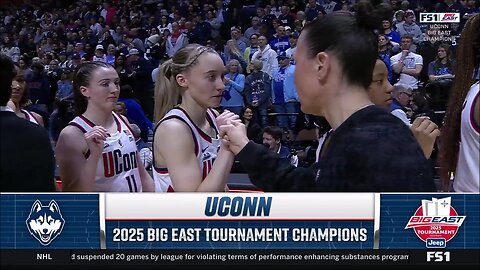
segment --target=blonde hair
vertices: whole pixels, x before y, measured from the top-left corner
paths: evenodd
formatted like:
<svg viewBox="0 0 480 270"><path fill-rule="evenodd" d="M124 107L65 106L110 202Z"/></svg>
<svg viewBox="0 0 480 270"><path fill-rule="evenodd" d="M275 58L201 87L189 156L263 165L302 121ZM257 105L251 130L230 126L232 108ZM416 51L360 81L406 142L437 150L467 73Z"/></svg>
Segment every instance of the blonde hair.
<svg viewBox="0 0 480 270"><path fill-rule="evenodd" d="M197 44L188 44L188 45L176 52L173 57L162 64L161 63L155 84L154 96L155 106L154 115L155 123L157 123L164 117L167 112L180 103L181 95L185 89L180 86L176 80L176 76L181 73L187 72L191 67L197 65L199 56L206 52L211 53L216 53L213 49Z"/></svg>
<svg viewBox="0 0 480 270"><path fill-rule="evenodd" d="M231 39L227 41L228 49L229 49L228 52L230 54L234 54L241 57L242 55L237 43L234 39Z"/></svg>

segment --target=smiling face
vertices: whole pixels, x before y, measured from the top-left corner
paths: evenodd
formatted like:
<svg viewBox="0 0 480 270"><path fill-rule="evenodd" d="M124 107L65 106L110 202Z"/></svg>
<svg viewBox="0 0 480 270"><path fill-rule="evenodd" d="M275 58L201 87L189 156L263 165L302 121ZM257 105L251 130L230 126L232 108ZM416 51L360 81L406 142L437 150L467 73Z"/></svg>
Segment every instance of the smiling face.
<svg viewBox="0 0 480 270"><path fill-rule="evenodd" d="M237 73L238 71L238 65L239 67L238 61L231 61L229 64L229 72L233 74L233 73Z"/></svg>
<svg viewBox="0 0 480 270"><path fill-rule="evenodd" d="M181 73L176 76L177 83L186 90L181 97L187 99L192 99L201 106L207 108L211 108L218 107L222 98L224 87L223 78L225 70L222 60L218 54L209 52L207 52L200 55L197 59L198 63L190 68L186 72Z"/></svg>
<svg viewBox="0 0 480 270"><path fill-rule="evenodd" d="M246 108L243 114L243 118L246 120L251 120L253 116L253 112L250 108Z"/></svg>
<svg viewBox="0 0 480 270"><path fill-rule="evenodd" d="M264 145L268 145L269 149L273 151L275 151L280 143L280 139L275 139L272 135L265 132L263 134L263 138L262 142Z"/></svg>

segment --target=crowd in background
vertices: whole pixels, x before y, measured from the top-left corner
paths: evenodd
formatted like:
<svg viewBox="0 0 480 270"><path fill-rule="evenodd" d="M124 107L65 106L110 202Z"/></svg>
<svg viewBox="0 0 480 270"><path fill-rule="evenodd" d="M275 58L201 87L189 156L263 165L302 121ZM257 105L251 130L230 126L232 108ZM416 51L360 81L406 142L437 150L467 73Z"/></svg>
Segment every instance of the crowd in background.
<svg viewBox="0 0 480 270"><path fill-rule="evenodd" d="M118 110L139 128L139 138L148 143L153 130L153 94L159 66L181 48L190 43L197 43L216 49L225 64L225 89L220 109L227 109L238 114L247 125L249 138L280 153L297 165L303 163L291 158L294 149L282 149L279 142L286 142L292 148L291 141L298 137L302 130L315 128L314 119L302 113L293 78L295 67L294 55L296 44L303 27L310 22L333 12L353 12L357 0L241 0L150 0L43 0L39 1L13 1L0 7L0 52L11 57L22 73L25 87L21 102L16 102L17 109L25 109L25 117L31 117L49 130L52 142L56 141L60 132L74 116L73 107L73 74L80 63L87 61L101 61L114 66L120 76L121 91ZM440 126L454 76L455 48L461 39L460 33L465 22L473 14L480 12L478 0L449 0L439 1L413 0L407 1L385 0L380 2L383 31L379 33L379 55L389 67L389 80L394 86L392 111L400 110L398 116L409 126L416 117L427 114ZM434 24L419 24L420 12L460 12L460 23L444 24L447 29ZM301 159L305 162L309 158L306 153Z"/></svg>

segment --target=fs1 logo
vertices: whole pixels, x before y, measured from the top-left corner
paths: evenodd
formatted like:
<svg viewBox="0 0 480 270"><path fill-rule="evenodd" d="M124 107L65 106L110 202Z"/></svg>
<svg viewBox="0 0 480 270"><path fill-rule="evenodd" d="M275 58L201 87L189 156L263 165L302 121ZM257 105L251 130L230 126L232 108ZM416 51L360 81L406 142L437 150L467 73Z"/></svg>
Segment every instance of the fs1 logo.
<svg viewBox="0 0 480 270"><path fill-rule="evenodd" d="M427 256L426 258L427 262L432 262L430 261L437 262L450 262L450 252L448 251L427 251Z"/></svg>
<svg viewBox="0 0 480 270"><path fill-rule="evenodd" d="M42 245L47 246L61 233L65 223L65 221L62 216L58 205L55 200L50 201L49 205L47 206L42 205L40 201L36 200L33 204L29 215L26 221L26 224L30 234L34 236Z"/></svg>
<svg viewBox="0 0 480 270"><path fill-rule="evenodd" d="M413 228L417 236L426 243L426 248L445 248L448 241L449 241L455 236L466 217L467 216L459 216L455 209L451 205L451 197L448 197L440 199L434 198L431 200L422 200L422 205L418 208L410 219L405 229Z"/></svg>
<svg viewBox="0 0 480 270"><path fill-rule="evenodd" d="M460 13L420 13L420 23L459 23L460 21Z"/></svg>

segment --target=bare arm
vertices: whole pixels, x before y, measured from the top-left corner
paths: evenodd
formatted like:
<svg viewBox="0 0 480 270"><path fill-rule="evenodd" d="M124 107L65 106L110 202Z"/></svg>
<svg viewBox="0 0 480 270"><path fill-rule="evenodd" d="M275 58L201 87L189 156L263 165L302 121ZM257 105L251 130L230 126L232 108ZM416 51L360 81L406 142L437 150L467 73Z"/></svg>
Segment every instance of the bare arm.
<svg viewBox="0 0 480 270"><path fill-rule="evenodd" d="M224 191L227 180L227 176L230 171L233 161L234 156L231 152L224 150L220 150L211 170L205 179L202 180L202 174L194 151L195 145L189 128L186 124L175 119L171 119L160 124L155 134L155 142L154 153L156 161L161 156L168 169L175 191L192 192L196 191L205 192Z"/></svg>
<svg viewBox="0 0 480 270"><path fill-rule="evenodd" d="M446 74L442 75L429 75L429 81L432 82L433 82L440 79L451 79L455 78L455 75L449 74Z"/></svg>
<svg viewBox="0 0 480 270"><path fill-rule="evenodd" d="M405 58L409 53L409 51L407 50L403 50L400 58L397 63L393 63L392 68L393 72L397 73L397 74L401 73L404 67L404 62Z"/></svg>
<svg viewBox="0 0 480 270"><path fill-rule="evenodd" d="M155 185L153 180L149 173L147 172L139 155L137 155L137 162L140 176L142 185L142 191L145 192L154 192L155 190Z"/></svg>
<svg viewBox="0 0 480 270"><path fill-rule="evenodd" d="M98 162L101 155L101 151L90 151L90 154L86 160L84 155L89 148L84 135L78 128L72 126L68 126L63 129L60 135L56 146L55 153L56 158L59 165L63 191L93 191L94 181L95 181Z"/></svg>
<svg viewBox="0 0 480 270"><path fill-rule="evenodd" d="M400 61L392 65L392 68L393 72L397 73L397 74L401 73L402 70L404 66L403 60L400 60Z"/></svg>
<svg viewBox="0 0 480 270"><path fill-rule="evenodd" d="M404 67L403 68L401 72L402 73L407 74L411 76L418 77L421 72L423 65L417 64L415 65L415 69L408 69Z"/></svg>

